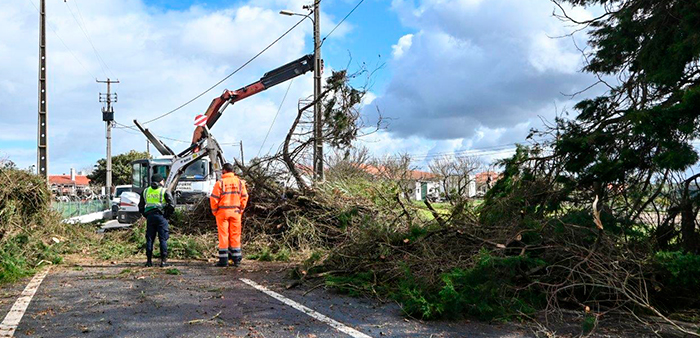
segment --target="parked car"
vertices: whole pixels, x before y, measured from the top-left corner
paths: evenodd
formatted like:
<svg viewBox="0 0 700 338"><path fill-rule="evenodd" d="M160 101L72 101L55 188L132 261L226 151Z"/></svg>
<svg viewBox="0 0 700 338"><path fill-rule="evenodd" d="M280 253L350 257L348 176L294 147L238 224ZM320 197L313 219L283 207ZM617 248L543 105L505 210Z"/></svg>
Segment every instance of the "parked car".
<svg viewBox="0 0 700 338"><path fill-rule="evenodd" d="M121 199L121 195L125 192L130 192L132 186L130 185L119 185L115 187L115 193L113 198L111 202L111 214L113 219L117 217L118 212Z"/></svg>

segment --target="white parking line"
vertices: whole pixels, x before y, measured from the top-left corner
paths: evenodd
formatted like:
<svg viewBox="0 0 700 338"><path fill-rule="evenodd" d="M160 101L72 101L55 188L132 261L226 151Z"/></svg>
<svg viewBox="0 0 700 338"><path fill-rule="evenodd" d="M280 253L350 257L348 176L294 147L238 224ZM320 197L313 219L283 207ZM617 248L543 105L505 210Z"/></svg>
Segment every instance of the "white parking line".
<svg viewBox="0 0 700 338"><path fill-rule="evenodd" d="M280 301L285 304L329 325L334 328L355 338L370 338L372 337L330 318L307 307L285 297L280 294L270 290L265 287L245 278L240 278L241 281L250 286Z"/></svg>
<svg viewBox="0 0 700 338"><path fill-rule="evenodd" d="M0 337L12 337L28 306L39 286L50 270L50 266L34 276L14 304L0 325Z"/></svg>

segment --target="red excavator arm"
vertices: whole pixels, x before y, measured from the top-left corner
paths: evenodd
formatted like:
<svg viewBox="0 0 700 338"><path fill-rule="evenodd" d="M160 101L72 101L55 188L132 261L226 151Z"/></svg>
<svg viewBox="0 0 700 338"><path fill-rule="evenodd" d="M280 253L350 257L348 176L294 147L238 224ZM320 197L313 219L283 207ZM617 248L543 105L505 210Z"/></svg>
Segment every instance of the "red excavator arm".
<svg viewBox="0 0 700 338"><path fill-rule="evenodd" d="M258 81L249 85L236 90L225 90L221 96L214 99L208 108L205 114L207 117L207 126L210 130L229 105L263 91L271 87L313 70L313 55L309 54L264 74L264 76ZM194 132L192 141L193 145L204 137L204 127L197 127Z"/></svg>

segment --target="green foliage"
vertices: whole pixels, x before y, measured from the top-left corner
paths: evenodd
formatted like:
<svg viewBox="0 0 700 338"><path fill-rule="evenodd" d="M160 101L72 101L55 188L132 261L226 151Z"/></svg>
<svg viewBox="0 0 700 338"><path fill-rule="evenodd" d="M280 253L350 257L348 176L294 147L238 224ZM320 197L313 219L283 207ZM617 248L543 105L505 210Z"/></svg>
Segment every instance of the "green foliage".
<svg viewBox="0 0 700 338"><path fill-rule="evenodd" d="M273 252L270 248L262 248L260 251L247 255L248 260L249 259L263 261L289 261L291 253L289 249L285 248L280 248L277 252Z"/></svg>
<svg viewBox="0 0 700 338"><path fill-rule="evenodd" d="M0 161L0 175L3 179L3 183L0 187L0 283L8 282L32 274L37 266L46 262L58 264L62 261L60 254L64 245L55 243L51 238L65 231L66 225L60 224L60 217L50 209L51 197L50 192L44 179L27 171L17 169L11 162Z"/></svg>
<svg viewBox="0 0 700 338"><path fill-rule="evenodd" d="M123 259L134 255L139 250L133 243L123 240L123 236L120 236L121 234L114 232L105 234L103 239L99 243L96 248L98 258L105 260L112 260Z"/></svg>
<svg viewBox="0 0 700 338"><path fill-rule="evenodd" d="M592 332L595 328L597 324L597 318L595 315L587 314L584 319L582 325L582 330L584 334L588 334Z"/></svg>
<svg viewBox="0 0 700 338"><path fill-rule="evenodd" d="M15 281L18 279L33 273L33 269L29 268L26 260L22 256L13 255L13 248L3 248L0 252L0 283L11 282Z"/></svg>
<svg viewBox="0 0 700 338"><path fill-rule="evenodd" d="M122 185L131 184L132 176L132 168L130 162L140 159L150 158L150 155L146 152L140 152L132 150L127 153L112 156L112 185ZM104 185L106 177L106 159L99 159L97 163L97 168L87 177L91 180L91 184L98 185Z"/></svg>
<svg viewBox="0 0 700 338"><path fill-rule="evenodd" d="M176 268L168 268L165 272L166 274L171 275L180 275L182 274L180 270Z"/></svg>
<svg viewBox="0 0 700 338"><path fill-rule="evenodd" d="M206 244L201 242L197 237L186 235L179 236L174 236L169 239L168 244L168 249L170 257L174 258L189 259L202 259L207 251ZM209 243L209 246L214 246L213 243Z"/></svg>
<svg viewBox="0 0 700 338"><path fill-rule="evenodd" d="M334 147L341 148L348 148L356 138L361 126L357 124L360 115L357 108L366 92L352 87L349 82L350 79L345 69L341 71L333 71L327 80L324 89L329 91L323 103L323 116L324 140L329 143Z"/></svg>
<svg viewBox="0 0 700 338"><path fill-rule="evenodd" d="M700 255L676 251L674 252L657 252L655 256L655 261L667 275L665 281L666 287L680 288L698 293L700 289Z"/></svg>
<svg viewBox="0 0 700 338"><path fill-rule="evenodd" d="M492 256L486 251L482 251L475 266L469 269L455 269L441 276L442 284L441 289L432 289L419 281L415 280L408 270L406 276L399 284L399 290L394 296L402 305L404 311L411 315L426 319L447 318L456 318L470 315L484 320L507 319L516 316L520 313L531 313L542 304L542 297L539 293L527 290L518 291L514 288L522 272L546 264L542 261L523 257L512 257L500 258Z"/></svg>
<svg viewBox="0 0 700 338"><path fill-rule="evenodd" d="M511 226L520 226L540 222L544 218L560 210L568 192L568 189L552 189L553 182L549 181L546 176L541 170L525 165L528 158L538 156L543 152L538 148L531 148L518 145L514 156L501 162L504 167L503 175L487 193L483 202L479 207L479 219L481 223L488 225Z"/></svg>

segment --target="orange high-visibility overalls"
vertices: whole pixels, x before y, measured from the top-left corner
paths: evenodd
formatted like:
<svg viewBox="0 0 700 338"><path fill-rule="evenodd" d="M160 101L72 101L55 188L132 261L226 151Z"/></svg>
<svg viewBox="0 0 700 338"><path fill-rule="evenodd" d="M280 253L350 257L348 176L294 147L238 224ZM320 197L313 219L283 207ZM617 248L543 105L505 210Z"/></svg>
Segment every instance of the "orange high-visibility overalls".
<svg viewBox="0 0 700 338"><path fill-rule="evenodd" d="M247 204L248 198L245 182L239 178L233 173L225 173L220 181L216 183L210 197L210 203L212 212L216 218L218 230L218 246L220 259L227 258L230 253L235 263L240 262L242 257L241 250L241 226L242 214Z"/></svg>

